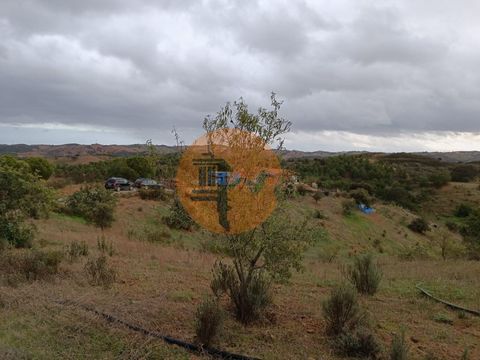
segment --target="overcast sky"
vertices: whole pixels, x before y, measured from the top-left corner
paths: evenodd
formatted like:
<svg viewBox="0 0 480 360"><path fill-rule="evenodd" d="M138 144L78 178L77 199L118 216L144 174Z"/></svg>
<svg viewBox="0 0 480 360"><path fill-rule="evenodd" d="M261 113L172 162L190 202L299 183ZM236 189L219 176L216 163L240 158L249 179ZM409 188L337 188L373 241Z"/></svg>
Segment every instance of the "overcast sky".
<svg viewBox="0 0 480 360"><path fill-rule="evenodd" d="M269 105L269 93L274 90L284 102L282 114L294 123L286 148L305 150L378 150L384 151L449 150L480 150L480 2L476 0L381 0L291 1L217 0L0 0L0 143L142 143L151 138L156 143L174 144L173 125L188 143L200 134L204 115L215 113L228 101L243 97L253 110L260 105Z"/></svg>

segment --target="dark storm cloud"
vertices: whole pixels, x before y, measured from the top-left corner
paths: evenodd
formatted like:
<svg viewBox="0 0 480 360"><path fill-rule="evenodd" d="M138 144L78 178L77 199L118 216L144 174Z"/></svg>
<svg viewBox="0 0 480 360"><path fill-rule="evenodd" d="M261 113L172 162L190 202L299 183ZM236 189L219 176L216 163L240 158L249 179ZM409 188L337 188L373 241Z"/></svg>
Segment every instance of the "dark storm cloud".
<svg viewBox="0 0 480 360"><path fill-rule="evenodd" d="M26 126L56 123L68 126L95 126L135 132L139 138L149 138L153 132L167 132L175 125L178 129L199 129L203 116L215 112L227 101L243 96L253 108L267 102L270 91L275 90L285 101L284 112L300 132L344 131L354 134L384 136L400 133L419 134L440 131L479 132L480 80L477 69L480 53L477 34L480 27L467 9L475 3L465 0L465 6L452 7L448 2L385 1L380 4L369 1L342 0L334 3L323 1L230 1L226 0L196 1L151 0L127 1L6 0L0 3L0 124L11 126Z"/></svg>

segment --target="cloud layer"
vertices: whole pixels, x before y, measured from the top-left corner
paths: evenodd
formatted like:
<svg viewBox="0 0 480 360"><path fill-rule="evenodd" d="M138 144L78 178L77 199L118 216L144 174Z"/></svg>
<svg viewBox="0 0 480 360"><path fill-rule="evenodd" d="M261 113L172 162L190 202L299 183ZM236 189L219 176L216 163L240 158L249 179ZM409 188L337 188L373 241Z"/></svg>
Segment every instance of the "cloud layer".
<svg viewBox="0 0 480 360"><path fill-rule="evenodd" d="M332 150L341 145L351 150L359 143L348 139L361 139L360 143L371 150L399 150L401 144L387 139L405 139L405 150L437 150L438 144L476 147L480 125L480 73L477 69L480 58L479 22L475 16L480 9L478 2L466 0L454 2L446 0L388 0L380 2L362 0L316 1L255 1L211 0L207 1L139 0L72 1L62 0L6 0L0 4L0 142L71 142L141 142L150 137L159 142L173 143L170 131L174 125L189 141L201 132L200 125L204 116L215 112L226 102L243 96L252 108L267 104L270 91L274 90L285 102L283 112L294 124L294 132L287 143L290 148Z"/></svg>

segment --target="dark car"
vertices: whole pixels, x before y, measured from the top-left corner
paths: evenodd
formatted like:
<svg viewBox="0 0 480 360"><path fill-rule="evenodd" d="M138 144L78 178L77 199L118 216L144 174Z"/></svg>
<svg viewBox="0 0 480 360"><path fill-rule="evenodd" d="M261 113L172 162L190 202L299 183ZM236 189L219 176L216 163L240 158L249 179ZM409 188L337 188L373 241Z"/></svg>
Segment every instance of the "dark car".
<svg viewBox="0 0 480 360"><path fill-rule="evenodd" d="M136 188L145 188L156 189L165 187L163 185L156 182L155 180L146 178L140 178L136 180L134 184Z"/></svg>
<svg viewBox="0 0 480 360"><path fill-rule="evenodd" d="M112 189L116 191L127 190L132 190L133 188L133 184L128 180L124 178L114 177L110 177L105 183L105 188L108 189Z"/></svg>

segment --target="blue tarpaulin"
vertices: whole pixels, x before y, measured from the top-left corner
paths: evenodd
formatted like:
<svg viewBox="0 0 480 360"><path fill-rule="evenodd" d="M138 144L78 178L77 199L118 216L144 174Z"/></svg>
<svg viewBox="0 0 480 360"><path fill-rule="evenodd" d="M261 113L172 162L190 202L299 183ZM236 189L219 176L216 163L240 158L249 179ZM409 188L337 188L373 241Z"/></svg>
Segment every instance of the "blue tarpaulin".
<svg viewBox="0 0 480 360"><path fill-rule="evenodd" d="M360 210L361 211L366 214L371 214L375 212L375 209L369 207L364 204L359 204L358 207Z"/></svg>

